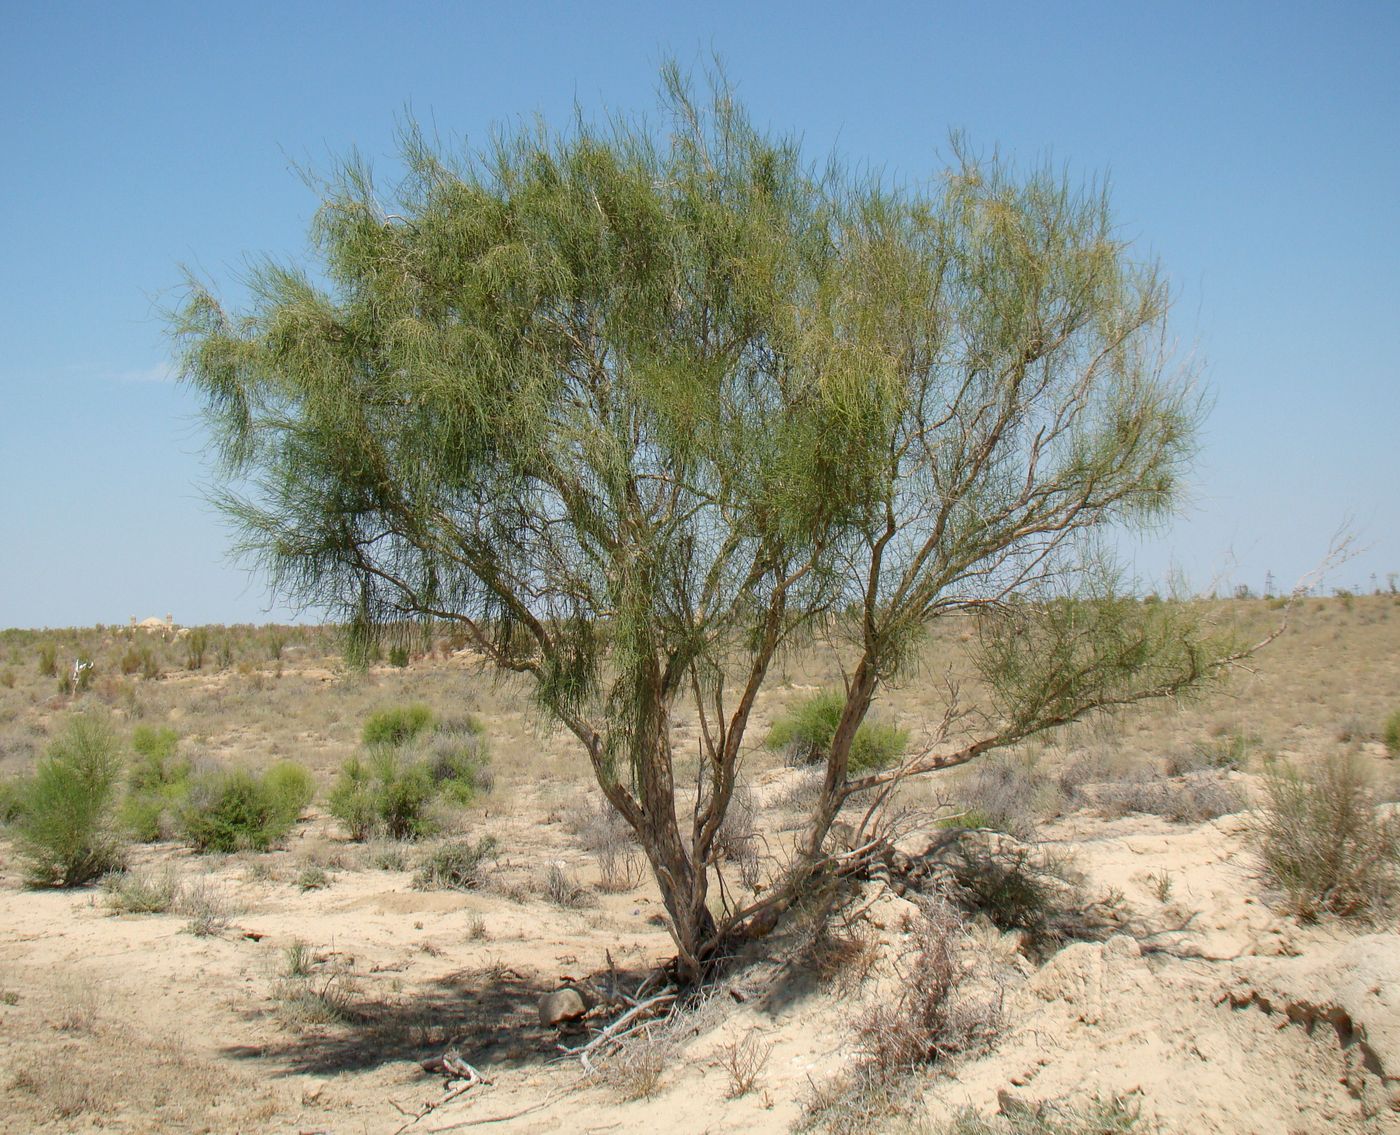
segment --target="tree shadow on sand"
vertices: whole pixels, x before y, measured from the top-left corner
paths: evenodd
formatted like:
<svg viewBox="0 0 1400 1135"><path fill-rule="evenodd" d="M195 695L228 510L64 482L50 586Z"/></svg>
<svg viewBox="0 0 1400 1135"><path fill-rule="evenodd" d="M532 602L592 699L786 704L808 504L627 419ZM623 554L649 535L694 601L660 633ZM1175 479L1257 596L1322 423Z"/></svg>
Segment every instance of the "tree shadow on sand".
<svg viewBox="0 0 1400 1135"><path fill-rule="evenodd" d="M420 1061L454 1048L462 1059L485 1071L537 1063L556 1055L557 1032L539 1025L538 1004L541 996L557 986L543 975L526 973L500 965L452 973L416 990L379 998L346 998L339 1022L301 1026L299 1032L261 1045L226 1046L225 1056L279 1067L273 1075L328 1075L365 1070L400 1061Z"/></svg>

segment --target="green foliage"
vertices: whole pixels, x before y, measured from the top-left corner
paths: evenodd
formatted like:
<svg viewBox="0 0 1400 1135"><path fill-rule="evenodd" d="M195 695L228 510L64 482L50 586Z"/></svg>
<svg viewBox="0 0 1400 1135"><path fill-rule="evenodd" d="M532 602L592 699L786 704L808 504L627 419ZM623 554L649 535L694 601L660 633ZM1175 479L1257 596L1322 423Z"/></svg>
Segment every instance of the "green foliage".
<svg viewBox="0 0 1400 1135"><path fill-rule="evenodd" d="M1400 880L1400 818L1380 816L1362 764L1355 753L1342 753L1307 774L1277 763L1266 774L1266 801L1255 827L1255 843L1267 878L1282 891L1293 914L1310 920L1325 912L1343 916L1362 914L1392 897Z"/></svg>
<svg viewBox="0 0 1400 1135"><path fill-rule="evenodd" d="M490 767L490 753L483 726L475 718L468 718L458 721L440 723L425 745L427 766L437 792L458 805L466 806L481 792L489 791L494 782Z"/></svg>
<svg viewBox="0 0 1400 1135"><path fill-rule="evenodd" d="M349 758L344 764L328 798L328 811L345 826L352 840L362 842L374 834L379 816L379 810L373 775L367 763L357 755Z"/></svg>
<svg viewBox="0 0 1400 1135"><path fill-rule="evenodd" d="M394 645L389 648L388 655L388 660L390 665L397 668L407 668L410 658L408 648L401 645Z"/></svg>
<svg viewBox="0 0 1400 1135"><path fill-rule="evenodd" d="M953 169L892 188L834 162L813 170L795 140L756 129L721 76L703 103L675 64L663 70L661 115L503 130L487 150L444 155L412 124L403 132L401 184L376 186L367 165L351 157L325 177L307 268L268 258L253 270L248 311L229 312L195 279L173 321L185 378L202 395L230 488L223 502L247 552L271 571L275 586L311 603L338 596L352 665L374 657L379 629L420 617L452 620L491 663L528 677L543 710L571 729L648 852L687 951L708 936L715 861L706 845L719 830L752 705L780 652L850 605L850 719L859 724L882 682L909 672L929 623L964 610L1005 609L1007 634L984 643L984 663L998 702L980 752L1111 703L1189 691L1215 674L1209 641L1183 634L1178 605L1087 606L1079 610L1015 599L1037 583L1092 574L1074 556L1101 526L1152 523L1172 509L1200 408L1190 378L1162 355L1169 291L1155 265L1133 259L1104 193L1046 165L1022 171L955 141ZM677 783L669 720L678 698L732 712L732 678L747 674L733 730L706 731L702 761L722 790L695 793L691 818L650 803ZM873 770L898 756L904 737L874 728L852 767ZM829 824L848 782L835 777L813 805L813 825Z"/></svg>
<svg viewBox="0 0 1400 1135"><path fill-rule="evenodd" d="M121 867L124 850L113 828L113 807L122 767L119 741L110 724L99 717L71 717L63 734L52 743L27 784L16 823L17 848L25 862L26 882L36 886L75 886Z"/></svg>
<svg viewBox="0 0 1400 1135"><path fill-rule="evenodd" d="M135 755L128 774L128 789L119 809L121 824L132 838L142 843L169 837L175 829L178 815L189 790L190 761L175 757L179 735L171 728L140 725L132 731L131 746Z"/></svg>
<svg viewBox="0 0 1400 1135"><path fill-rule="evenodd" d="M414 886L423 889L445 889L468 890L481 886L484 881L487 861L495 859L498 847L497 841L491 836L484 836L475 842L460 840L445 843L433 849L422 858L414 877Z"/></svg>
<svg viewBox="0 0 1400 1135"><path fill-rule="evenodd" d="M197 627L191 629L189 634L185 636L186 659L185 668L192 671L202 669L209 643L209 637L207 629L203 627Z"/></svg>
<svg viewBox="0 0 1400 1135"><path fill-rule="evenodd" d="M426 813L434 794L434 786L431 774L424 763L406 759L393 748L381 748L371 752L371 763L377 795L376 812L385 834L394 839L414 839L430 833L435 825Z"/></svg>
<svg viewBox="0 0 1400 1135"><path fill-rule="evenodd" d="M1184 696L1206 684L1219 671L1219 660L1238 649L1232 635L1211 625L1205 605L1179 602L1144 604L1119 591L1112 573L1093 563L1080 570L1085 595L1009 603L994 612L983 612L978 625L977 665L992 691L996 709L1007 722L1002 734L1010 741L1077 719L1093 709L1110 708L1150 697Z"/></svg>
<svg viewBox="0 0 1400 1135"><path fill-rule="evenodd" d="M193 778L180 817L183 834L196 850L208 852L230 852L242 850L266 850L290 830L300 810L297 777L286 775L277 782L242 769L209 772Z"/></svg>
<svg viewBox="0 0 1400 1135"><path fill-rule="evenodd" d="M1400 710L1398 710L1385 719L1382 732L1382 738L1388 752L1392 755L1400 754Z"/></svg>
<svg viewBox="0 0 1400 1135"><path fill-rule="evenodd" d="M311 802L315 794L315 783L310 773L304 766L284 760L276 764L264 774L263 780L265 788L272 796L280 813L292 823L299 819L302 812Z"/></svg>
<svg viewBox="0 0 1400 1135"><path fill-rule="evenodd" d="M38 669L41 676L52 677L57 677L57 646L52 642L46 641L39 644Z"/></svg>
<svg viewBox="0 0 1400 1135"><path fill-rule="evenodd" d="M392 746L380 746L369 751L366 761L354 755L345 763L329 797L328 805L331 813L345 825L352 839L361 841L382 833L393 839L415 839L430 833L436 826L428 811L436 789L431 771L423 761L410 758Z"/></svg>
<svg viewBox="0 0 1400 1135"><path fill-rule="evenodd" d="M846 703L845 695L838 691L823 691L800 700L774 722L764 744L773 751L788 750L794 764L812 764L826 761ZM858 729L851 747L848 766L851 772L858 773L889 767L899 759L908 744L908 731L878 720L866 720Z"/></svg>
<svg viewBox="0 0 1400 1135"><path fill-rule="evenodd" d="M362 734L362 741L367 746L385 745L400 746L412 740L433 724L433 713L426 705L413 704L406 706L392 707L374 714L366 721Z"/></svg>

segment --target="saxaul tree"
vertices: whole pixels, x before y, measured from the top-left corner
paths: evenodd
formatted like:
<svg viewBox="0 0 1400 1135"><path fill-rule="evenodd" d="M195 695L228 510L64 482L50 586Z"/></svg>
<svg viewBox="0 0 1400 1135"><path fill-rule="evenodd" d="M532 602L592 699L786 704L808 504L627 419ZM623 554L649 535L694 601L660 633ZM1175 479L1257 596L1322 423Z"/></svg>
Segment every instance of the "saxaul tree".
<svg viewBox="0 0 1400 1135"><path fill-rule="evenodd" d="M1098 709L1192 689L1220 671L1226 655L1168 603L1150 608L1107 592L1090 547L1105 527L1154 523L1172 510L1199 416L1190 376L1166 365L1167 287L1117 236L1106 194L1043 167L1026 172L955 146L953 167L925 186L894 187L832 163L808 165L795 142L757 130L721 80L702 99L673 66L663 71L661 127L630 119L500 133L486 150L447 154L411 126L403 133L403 176L387 191L353 158L324 177L314 229L315 273L269 261L252 272L246 310L229 311L196 279L175 319L186 381L201 393L225 462L224 503L241 545L292 598L338 612L360 633L415 617L454 624L493 665L528 676L542 710L570 730L605 795L644 848L670 916L681 974L695 979L724 940L761 930L833 857L828 833L844 807ZM783 877L748 902L716 894L721 828L736 788L755 702L781 653L818 635L841 640L846 695L817 800ZM974 650L989 703L969 708L953 695L929 742L891 768L850 773L850 746L882 684L908 676L932 624L968 610L980 613ZM679 783L672 720L683 706L699 728L698 775Z"/></svg>

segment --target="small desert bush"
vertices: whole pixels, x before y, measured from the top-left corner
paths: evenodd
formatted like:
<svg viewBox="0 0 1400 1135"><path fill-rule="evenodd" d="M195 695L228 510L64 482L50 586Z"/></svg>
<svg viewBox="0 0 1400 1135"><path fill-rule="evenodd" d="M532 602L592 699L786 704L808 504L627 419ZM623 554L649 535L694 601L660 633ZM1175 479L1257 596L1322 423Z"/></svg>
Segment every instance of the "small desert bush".
<svg viewBox="0 0 1400 1135"><path fill-rule="evenodd" d="M0 825L8 826L14 824L22 813L25 797L28 790L28 778L10 778L0 779Z"/></svg>
<svg viewBox="0 0 1400 1135"><path fill-rule="evenodd" d="M584 849L593 854L598 863L600 872L599 889L613 894L630 890L640 881L643 865L641 854L630 826L605 798L590 798L571 809L564 817L565 826L577 837Z"/></svg>
<svg viewBox="0 0 1400 1135"><path fill-rule="evenodd" d="M964 838L949 846L942 860L948 871L940 888L949 900L969 915L986 917L999 931L1022 933L1024 948L1034 956L1043 957L1070 939L1101 938L1109 927L1113 898L1092 902L1084 892L1082 881L1069 859L1038 846L999 838Z"/></svg>
<svg viewBox="0 0 1400 1135"><path fill-rule="evenodd" d="M1255 844L1267 879L1285 895L1289 908L1300 918L1311 919L1325 912L1343 916L1361 914L1393 897L1400 877L1400 817L1380 814L1360 760L1353 753L1344 753L1306 775L1289 766L1275 765L1265 777L1266 799L1254 829Z"/></svg>
<svg viewBox="0 0 1400 1135"><path fill-rule="evenodd" d="M541 896L554 905L567 909L578 909L593 904L597 900L580 882L559 863L553 863L549 868L541 885Z"/></svg>
<svg viewBox="0 0 1400 1135"><path fill-rule="evenodd" d="M950 1122L934 1129L934 1135L1147 1135L1152 1128L1142 1121L1139 1110L1116 1097L1092 1099L1081 1106L1044 1102L1012 1110L1007 1114L987 1118L972 1110L963 1110Z"/></svg>
<svg viewBox="0 0 1400 1135"><path fill-rule="evenodd" d="M199 851L228 852L244 850L265 850L285 835L295 822L304 803L299 778L284 772L280 778L260 777L246 770L214 770L192 779L189 792L181 811L181 826L185 838Z"/></svg>
<svg viewBox="0 0 1400 1135"><path fill-rule="evenodd" d="M819 763L826 759L845 705L845 694L831 689L800 700L775 721L765 741L765 746L772 751L785 751L791 764L803 765ZM849 754L849 770L854 773L887 767L899 759L908 743L908 732L878 720L867 719L858 729Z"/></svg>
<svg viewBox="0 0 1400 1135"><path fill-rule="evenodd" d="M141 868L109 874L104 879L103 885L107 893L107 905L116 913L150 914L167 912L176 906L181 894L180 882L173 868L168 865L162 868Z"/></svg>
<svg viewBox="0 0 1400 1135"><path fill-rule="evenodd" d="M279 807L295 822L315 796L315 784L311 773L303 766L294 762L283 761L277 763L265 773L263 778L265 786L277 802Z"/></svg>
<svg viewBox="0 0 1400 1135"><path fill-rule="evenodd" d="M413 742L413 731L374 730L375 735L403 735L401 744L376 743L363 756L356 754L346 761L328 798L329 811L344 825L353 840L362 841L381 834L393 839L416 839L432 833L439 826L431 811L438 798L458 807L469 803L479 793L489 791L493 784L486 741L481 726L472 719L442 725L430 735Z"/></svg>
<svg viewBox="0 0 1400 1135"><path fill-rule="evenodd" d="M440 723L424 743L427 765L436 791L456 804L467 805L480 793L489 792L494 784L494 777L489 766L490 756L483 725L474 718L468 717L457 721Z"/></svg>
<svg viewBox="0 0 1400 1135"><path fill-rule="evenodd" d="M479 888L485 881L487 863L495 858L498 846L497 842L492 836L483 836L478 841L458 840L442 844L424 855L415 873L413 885L419 889L444 889L467 890Z"/></svg>
<svg viewBox="0 0 1400 1135"><path fill-rule="evenodd" d="M429 728L433 721L433 713L426 705L414 704L406 706L394 707L375 713L366 721L362 734L362 741L366 747L383 746L401 746L412 740Z"/></svg>
<svg viewBox="0 0 1400 1135"><path fill-rule="evenodd" d="M367 760L353 755L343 767L328 801L330 812L345 825L352 839L361 841L382 833L392 839L415 839L431 833L435 825L428 811L435 789L431 773L424 762L412 760L390 746L381 746L369 753Z"/></svg>
<svg viewBox="0 0 1400 1135"><path fill-rule="evenodd" d="M110 724L101 718L81 716L70 719L64 733L52 743L26 786L16 822L17 847L26 865L26 880L33 886L74 886L94 879L122 866L125 851L114 829L114 805L122 767L120 742Z"/></svg>
<svg viewBox="0 0 1400 1135"><path fill-rule="evenodd" d="M128 789L119 809L120 821L132 838L142 842L150 842L170 836L174 831L179 810L188 793L191 763L175 756L179 736L171 728L139 726L132 732L131 747L135 754L128 775Z"/></svg>
<svg viewBox="0 0 1400 1135"><path fill-rule="evenodd" d="M1014 758L991 759L971 770L963 779L954 792L962 814L951 818L945 826L984 828L1007 833L1022 839L1033 837L1038 819L1054 811L1060 800L1060 793L1056 782L1040 770L1034 762Z"/></svg>
<svg viewBox="0 0 1400 1135"><path fill-rule="evenodd" d="M911 927L913 949L900 966L899 997L875 1004L857 1026L858 1043L868 1066L883 1079L893 1079L952 1056L983 1050L991 1046L1000 1029L1000 1009L996 1002L974 998L965 991L967 974L957 954L963 929L959 915L951 905L935 900L927 902L922 917Z"/></svg>
<svg viewBox="0 0 1400 1135"><path fill-rule="evenodd" d="M1244 769L1248 765L1251 754L1259 747L1259 739L1239 732L1229 732L1208 741L1200 742L1187 751L1175 753L1168 757L1165 769L1168 776L1179 776L1201 771L1232 771Z"/></svg>
<svg viewBox="0 0 1400 1135"><path fill-rule="evenodd" d="M41 676L50 677L57 677L57 646L51 642L40 643L38 659L38 670Z"/></svg>
<svg viewBox="0 0 1400 1135"><path fill-rule="evenodd" d="M968 993L968 972L959 959L959 944L964 930L958 911L939 899L926 900L921 917L910 927L912 950L899 962L899 994L892 1000L882 1000L859 1017L855 1029L859 1056L851 1070L813 1089L797 1128L845 1134L888 1129L893 1116L910 1111L917 1093L916 1076L921 1070L953 1056L984 1051L994 1043L1002 1028L1001 1009L997 1000Z"/></svg>
<svg viewBox="0 0 1400 1135"><path fill-rule="evenodd" d="M185 663L186 669L192 671L202 669L209 646L209 637L207 629L203 627L197 627L192 629L185 638L186 658Z"/></svg>
<svg viewBox="0 0 1400 1135"><path fill-rule="evenodd" d="M1160 816L1178 823L1196 823L1241 811L1248 805L1242 789L1218 773L1202 771L1176 777L1145 775L1096 787L1093 798L1100 812L1111 819L1135 812Z"/></svg>
<svg viewBox="0 0 1400 1135"><path fill-rule="evenodd" d="M1382 739L1388 752L1392 755L1400 754L1400 709L1386 718L1382 730Z"/></svg>
<svg viewBox="0 0 1400 1135"><path fill-rule="evenodd" d="M187 917L186 930L197 937L207 937L217 935L227 928L235 912L235 907L226 894L209 877L201 877L186 885L182 886L172 908L175 912Z"/></svg>
<svg viewBox="0 0 1400 1135"><path fill-rule="evenodd" d="M358 989L350 963L338 956L319 955L299 939L285 949L283 970L276 980L272 991L278 1017L284 1025L296 1029L335 1024L356 1019L355 1001Z"/></svg>

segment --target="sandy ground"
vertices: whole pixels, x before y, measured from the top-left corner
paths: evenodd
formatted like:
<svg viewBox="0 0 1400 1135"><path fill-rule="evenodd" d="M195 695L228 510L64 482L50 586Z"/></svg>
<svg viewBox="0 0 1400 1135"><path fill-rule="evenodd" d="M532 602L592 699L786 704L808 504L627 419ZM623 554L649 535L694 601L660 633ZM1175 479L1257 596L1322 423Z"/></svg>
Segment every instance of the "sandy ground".
<svg viewBox="0 0 1400 1135"><path fill-rule="evenodd" d="M608 1021L602 1013L562 1032L539 1022L541 996L614 967L631 989L673 953L654 887L645 880L619 894L598 890L598 866L567 821L591 791L566 737L542 728L517 690L489 686L449 656L357 680L308 648L308 656L223 670L114 680L103 697L116 718L171 724L185 751L259 767L290 756L312 768L323 795L371 710L416 699L485 720L501 781L468 817L471 834L492 834L504 850L482 890L415 890L417 849L354 845L315 807L280 850L260 855L198 856L174 842L134 848L133 868L172 871L216 925L196 935L190 913L114 914L103 889L24 890L11 844L0 831L0 1132L286 1132L367 1135L430 1132L787 1132L802 1123L804 1106L862 1058L856 1026L872 1006L898 1001L918 910L874 880L851 898L854 961L827 971L796 946L799 930L780 933L766 959L735 967L713 997L668 1028L640 1034L592 1076L562 1051ZM1300 923L1271 906L1248 840L1249 813L1192 824L1134 813L1114 819L1069 805L1035 834L1082 873L1085 901L1112 900L1112 931L1041 957L987 924L968 925L958 954L971 988L999 1005L1001 1026L989 1051L949 1059L918 1075L913 1093L864 1129L937 1133L959 1107L992 1113L1121 1096L1163 1135L1400 1132L1400 938L1393 923ZM1387 775L1397 766L1367 732L1400 700L1400 606L1388 599L1316 607L1266 670L1242 678L1227 697L1195 707L1158 709L1044 744L1028 757L1058 766L1088 757L1122 765L1248 735L1253 770L1263 754L1308 761L1351 747ZM16 649L19 682L0 686L0 773L24 771L61 721L66 705ZM755 738L790 700L834 680L836 669L805 663L780 676L759 706ZM762 808L773 805L799 774L756 753L752 779ZM893 692L886 711L913 729L930 715L918 687ZM546 900L545 873L555 864L583 884L577 909ZM468 1088L422 1067L453 1051L488 1080ZM761 1065L750 1091L737 1095L732 1065L746 1051ZM1259 786L1254 772L1233 775L1246 796Z"/></svg>
<svg viewBox="0 0 1400 1135"><path fill-rule="evenodd" d="M6 877L0 890L0 1049L6 1130L393 1132L448 1092L418 1062L452 1047L490 1079L410 1124L413 1131L446 1131L502 1116L489 1130L783 1131L798 1121L809 1087L849 1066L856 1048L850 1025L862 999L880 995L879 964L865 981L837 988L786 966L737 976L743 1002L721 995L674 1045L651 1098L625 1102L612 1080L591 1081L556 1051L560 1035L537 1022L538 997L613 960L625 972L640 974L667 955L669 941L645 888L573 912L523 896L414 890L407 871L332 869L330 886L303 893L284 878L295 852L208 862L169 846L143 852L207 883L236 913L220 933L197 937L178 914L112 915L97 891L33 892ZM998 976L1007 1028L990 1054L951 1063L926 1077L922 1118L931 1123L967 1104L994 1113L1002 1095L1029 1102L1126 1095L1169 1132L1400 1132L1400 936L1334 925L1306 927L1272 914L1260 900L1239 816L1188 827L1141 815L1110 821L1077 814L1046 829L1046 838L1073 853L1091 891L1117 890L1129 933L1070 945L1037 966L988 928L973 928L964 961ZM299 1022L281 994L287 948L298 941L311 945L313 981L346 988L355 1018L332 1026ZM751 1036L771 1052L754 1092L730 1100L725 1050ZM862 915L884 958L896 959L906 944L899 917L907 901L883 894ZM324 837L314 821L303 824L302 838ZM1163 872L1173 881L1165 902L1159 895Z"/></svg>

